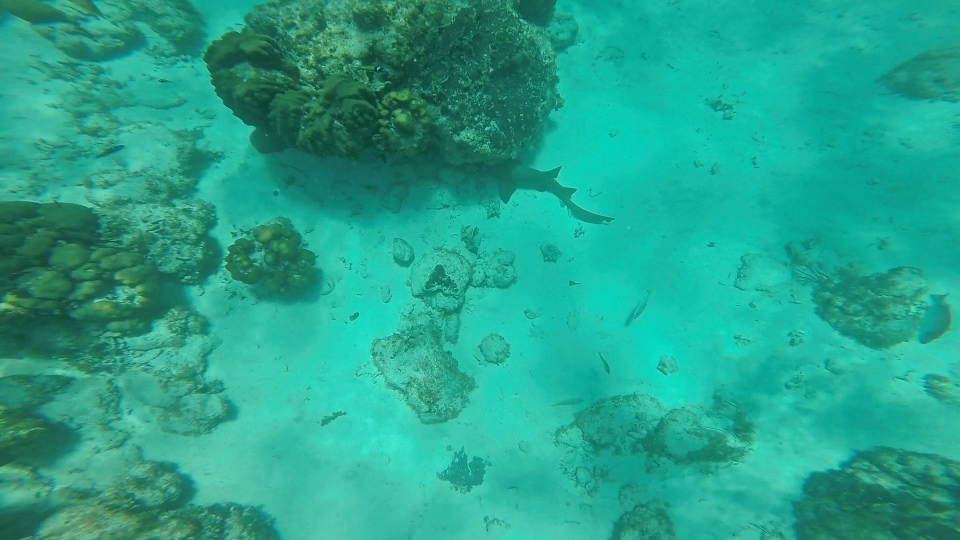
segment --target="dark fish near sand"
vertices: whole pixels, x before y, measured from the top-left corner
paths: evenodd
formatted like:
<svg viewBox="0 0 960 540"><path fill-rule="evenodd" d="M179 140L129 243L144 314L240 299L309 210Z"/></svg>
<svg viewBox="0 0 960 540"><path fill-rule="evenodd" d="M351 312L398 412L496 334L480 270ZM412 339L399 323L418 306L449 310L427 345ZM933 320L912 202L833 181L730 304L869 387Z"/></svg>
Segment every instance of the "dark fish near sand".
<svg viewBox="0 0 960 540"><path fill-rule="evenodd" d="M0 0L0 12L6 12L31 24L45 24L63 22L69 22L70 18L65 13L46 3L40 0Z"/></svg>
<svg viewBox="0 0 960 540"><path fill-rule="evenodd" d="M126 147L123 145L114 145L107 147L102 150L93 157L100 158L108 156L118 152Z"/></svg>
<svg viewBox="0 0 960 540"><path fill-rule="evenodd" d="M923 344L929 343L939 338L950 329L952 322L952 315L950 307L946 300L948 294L941 295L930 295L931 304L926 310L922 319L918 336L919 342Z"/></svg>
<svg viewBox="0 0 960 540"><path fill-rule="evenodd" d="M577 405L582 403L585 401L581 398L570 398L554 403L551 407L568 406Z"/></svg>
<svg viewBox="0 0 960 540"><path fill-rule="evenodd" d="M628 326L642 314L646 308L649 301L652 290L648 289L645 296L638 302L634 308L628 315L625 321L625 326Z"/></svg>

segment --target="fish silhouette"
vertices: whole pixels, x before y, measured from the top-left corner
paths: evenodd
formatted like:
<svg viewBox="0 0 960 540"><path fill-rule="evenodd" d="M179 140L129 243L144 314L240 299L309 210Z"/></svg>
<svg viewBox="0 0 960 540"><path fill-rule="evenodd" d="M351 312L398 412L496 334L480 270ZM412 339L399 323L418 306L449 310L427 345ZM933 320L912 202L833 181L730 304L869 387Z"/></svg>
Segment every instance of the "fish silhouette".
<svg viewBox="0 0 960 540"><path fill-rule="evenodd" d="M923 318L921 322L918 338L920 343L925 344L929 343L939 338L950 329L952 322L952 315L950 306L946 301L948 294L941 295L930 295L931 303L929 307L925 310Z"/></svg>
<svg viewBox="0 0 960 540"><path fill-rule="evenodd" d="M557 180L561 167L546 171L542 171L521 165L514 165L498 174L499 191L501 199L504 203L508 202L513 193L519 189L530 189L555 195L568 209L572 217L585 222L595 224L602 224L613 220L614 218L594 213L583 208L572 201L572 195L578 190L560 184Z"/></svg>

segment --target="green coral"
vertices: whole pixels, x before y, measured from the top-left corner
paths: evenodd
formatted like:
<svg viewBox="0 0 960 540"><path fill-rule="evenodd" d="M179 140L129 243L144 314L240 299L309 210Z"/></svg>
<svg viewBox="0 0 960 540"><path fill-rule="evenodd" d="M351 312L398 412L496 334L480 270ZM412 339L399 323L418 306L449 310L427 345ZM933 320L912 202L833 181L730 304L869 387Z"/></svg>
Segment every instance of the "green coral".
<svg viewBox="0 0 960 540"><path fill-rule="evenodd" d="M258 226L251 231L249 236L240 237L227 249L228 253L225 259L225 267L233 279L254 287L255 292L269 296L293 296L307 292L317 280L319 272L315 265L316 257L315 253L303 246L301 235L295 230L290 221L284 218L278 218L275 222Z"/></svg>
<svg viewBox="0 0 960 540"><path fill-rule="evenodd" d="M211 81L217 94L228 108L243 122L254 127L261 127L267 124L270 104L276 96L297 88L297 69L286 62L276 43L271 37L249 31L238 32L230 31L212 43L203 56L211 76Z"/></svg>
<svg viewBox="0 0 960 540"><path fill-rule="evenodd" d="M418 154L426 150L429 145L433 122L433 117L423 98L410 90L390 91L379 101L379 117L378 144L384 153L406 157Z"/></svg>
<svg viewBox="0 0 960 540"><path fill-rule="evenodd" d="M296 138L298 147L317 155L355 156L364 150L371 147L378 117L375 94L365 85L340 74L327 79L318 87L315 95L304 105L300 129Z"/></svg>
<svg viewBox="0 0 960 540"><path fill-rule="evenodd" d="M213 42L206 51L203 58L213 72L215 67L220 69L232 67L239 64L246 63L259 68L273 70L282 70L284 66L284 59L276 42L269 36L248 31L229 31Z"/></svg>
<svg viewBox="0 0 960 540"><path fill-rule="evenodd" d="M0 201L0 320L9 332L13 327L28 335L35 330L37 320L79 323L97 331L107 330L124 333L138 333L147 330L155 313L151 309L158 294L160 273L138 254L124 249L104 246L99 233L99 219L92 210L81 205L62 203L43 204L20 201Z"/></svg>

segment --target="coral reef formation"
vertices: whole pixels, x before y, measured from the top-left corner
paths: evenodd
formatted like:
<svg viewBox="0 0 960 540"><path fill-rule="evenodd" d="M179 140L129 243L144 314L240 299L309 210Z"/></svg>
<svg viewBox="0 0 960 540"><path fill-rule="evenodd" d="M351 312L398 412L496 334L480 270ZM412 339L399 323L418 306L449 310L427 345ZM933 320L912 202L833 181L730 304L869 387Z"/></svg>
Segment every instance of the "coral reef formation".
<svg viewBox="0 0 960 540"><path fill-rule="evenodd" d="M273 222L255 227L249 235L238 238L228 249L228 253L225 259L226 269L234 279L254 287L255 292L268 296L282 296L289 297L305 294L317 280L319 271L316 267L316 254L302 245L302 238L287 218L279 218Z"/></svg>
<svg viewBox="0 0 960 540"><path fill-rule="evenodd" d="M415 324L390 336L374 340L371 347L373 363L383 376L387 386L400 394L422 422L426 424L441 423L457 417L469 402L468 395L476 386L473 378L459 370L457 360L441 346L440 329L428 322Z"/></svg>
<svg viewBox="0 0 960 540"><path fill-rule="evenodd" d="M295 147L317 155L357 156L367 153L406 158L433 148L449 163L497 163L515 158L538 140L548 115L563 104L557 90L556 57L545 29L537 25L548 23L553 11L552 2L519 2L496 0L478 3L461 0L405 0L388 3L370 0L298 0L290 2L272 2L253 8L242 31L230 31L211 44L204 57L217 93L240 120L256 128L250 141L263 152Z"/></svg>
<svg viewBox="0 0 960 540"><path fill-rule="evenodd" d="M0 319L4 324L28 327L37 319L59 318L114 332L133 334L146 331L152 319L158 314L154 308L160 285L160 274L154 266L135 251L111 246L100 236L98 216L89 208L71 203L38 203L23 201L2 201L0 207L0 292L3 296L0 305Z"/></svg>
<svg viewBox="0 0 960 540"><path fill-rule="evenodd" d="M834 539L889 538L936 539L956 538L960 516L960 463L940 456L882 447L858 452L838 469L810 474L804 484L804 497L794 503L795 529L798 540L830 538Z"/></svg>

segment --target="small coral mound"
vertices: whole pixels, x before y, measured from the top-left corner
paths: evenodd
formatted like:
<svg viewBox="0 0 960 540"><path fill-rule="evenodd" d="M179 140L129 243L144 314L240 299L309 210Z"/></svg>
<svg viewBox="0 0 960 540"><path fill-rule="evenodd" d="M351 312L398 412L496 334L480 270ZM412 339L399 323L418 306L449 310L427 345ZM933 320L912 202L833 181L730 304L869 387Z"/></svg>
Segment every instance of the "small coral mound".
<svg viewBox="0 0 960 540"><path fill-rule="evenodd" d="M319 271L316 267L316 254L302 245L302 236L294 229L291 222L285 218L278 218L275 222L255 227L249 235L238 238L228 249L228 253L225 259L225 267L233 279L252 286L255 292L268 296L293 296L305 294L317 280Z"/></svg>
<svg viewBox="0 0 960 540"><path fill-rule="evenodd" d="M504 337L499 334L491 333L482 340L479 347L479 351L483 362L497 365L504 364L508 359L510 355L510 346L506 341Z"/></svg>
<svg viewBox="0 0 960 540"><path fill-rule="evenodd" d="M33 320L56 318L82 323L90 327L128 334L142 333L148 329L151 320L158 314L154 308L159 289L160 275L153 265L136 252L116 247L108 247L100 237L98 216L90 209L80 205L65 203L42 204L22 201L7 201L0 204L0 320L7 324L29 326Z"/></svg>
<svg viewBox="0 0 960 540"><path fill-rule="evenodd" d="M956 539L960 514L960 463L937 455L920 453L885 447L876 448L858 452L837 470L813 473L804 481L804 498L794 503L795 529L798 540L819 539L857 540L865 538Z"/></svg>

